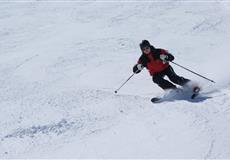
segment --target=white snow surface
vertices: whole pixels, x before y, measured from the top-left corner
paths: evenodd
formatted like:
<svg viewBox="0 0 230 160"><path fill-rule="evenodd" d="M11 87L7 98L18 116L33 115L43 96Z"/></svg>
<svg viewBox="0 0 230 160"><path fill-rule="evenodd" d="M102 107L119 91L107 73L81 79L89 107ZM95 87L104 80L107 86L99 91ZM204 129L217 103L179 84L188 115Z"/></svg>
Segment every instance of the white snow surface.
<svg viewBox="0 0 230 160"><path fill-rule="evenodd" d="M170 0L162 2L156 1L80 1L0 1L0 158L203 158L230 158L230 76L229 72L230 62L229 48L230 36L230 3L225 1L179 1ZM139 44L143 39L147 39L156 47L166 49L175 56L175 62L201 74L215 81L214 84L172 64L176 73L199 83L202 88L201 95L194 100L180 96L158 104L151 103L150 98L163 94L163 90L153 83L146 69L134 76L115 95L114 91L132 74L132 68L141 54Z"/></svg>

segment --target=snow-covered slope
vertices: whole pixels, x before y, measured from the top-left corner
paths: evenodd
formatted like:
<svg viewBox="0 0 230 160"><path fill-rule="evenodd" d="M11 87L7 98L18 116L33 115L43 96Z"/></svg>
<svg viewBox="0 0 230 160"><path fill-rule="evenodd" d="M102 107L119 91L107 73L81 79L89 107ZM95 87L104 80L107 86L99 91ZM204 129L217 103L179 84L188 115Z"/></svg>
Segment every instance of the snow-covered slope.
<svg viewBox="0 0 230 160"><path fill-rule="evenodd" d="M53 2L37 1L23 2L0 2L0 131L0 158L230 158L230 81L229 68L230 12L230 3L218 1L208 2L181 2L175 1L153 2L99 2L95 1L77 2ZM178 74L197 81L203 86L202 95L193 101L181 98L157 104L152 104L149 99L164 92L152 82L151 78L146 70L135 76L115 95L114 91L132 74L132 68L140 55L139 43L143 39L148 39L154 46L168 49L176 58L176 62L214 80L216 84L211 83L176 66L173 67Z"/></svg>

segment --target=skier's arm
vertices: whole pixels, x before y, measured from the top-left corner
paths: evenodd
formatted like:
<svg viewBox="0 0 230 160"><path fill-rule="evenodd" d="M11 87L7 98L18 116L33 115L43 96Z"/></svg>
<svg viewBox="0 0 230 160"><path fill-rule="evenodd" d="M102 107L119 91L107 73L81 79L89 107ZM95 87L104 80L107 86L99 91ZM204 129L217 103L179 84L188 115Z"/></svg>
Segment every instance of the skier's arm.
<svg viewBox="0 0 230 160"><path fill-rule="evenodd" d="M136 74L141 72L141 70L145 67L141 64L138 63L134 65L133 69L133 73L135 73Z"/></svg>
<svg viewBox="0 0 230 160"><path fill-rule="evenodd" d="M170 62L174 60L174 56L172 54L168 53L169 54L161 54L160 57L161 60L166 62L170 61Z"/></svg>
<svg viewBox="0 0 230 160"><path fill-rule="evenodd" d="M167 56L166 60L171 62L172 61L174 60L174 56L172 54L168 53L166 54Z"/></svg>
<svg viewBox="0 0 230 160"><path fill-rule="evenodd" d="M144 67L143 63L142 65L140 58L137 63L137 64L134 65L133 69L133 73L135 73L136 74L141 72L141 71Z"/></svg>
<svg viewBox="0 0 230 160"><path fill-rule="evenodd" d="M159 57L160 57L161 60L165 62L169 62L170 60L170 62L174 60L174 56L167 51L162 49L162 51Z"/></svg>

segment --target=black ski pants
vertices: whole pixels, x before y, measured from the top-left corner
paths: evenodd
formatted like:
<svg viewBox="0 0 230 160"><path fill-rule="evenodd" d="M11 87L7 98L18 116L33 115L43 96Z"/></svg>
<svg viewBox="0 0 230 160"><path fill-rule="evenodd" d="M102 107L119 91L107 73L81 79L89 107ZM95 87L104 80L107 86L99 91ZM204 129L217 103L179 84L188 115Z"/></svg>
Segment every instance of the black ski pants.
<svg viewBox="0 0 230 160"><path fill-rule="evenodd" d="M156 73L152 75L152 79L154 83L155 83L163 89L165 90L166 89L175 89L176 87L177 86L173 84L174 83L182 86L185 84L190 81L190 80L183 77L179 76L176 74L171 66L168 66L166 69L161 72ZM170 81L163 79L166 75L168 77ZM171 81L174 82L172 83L171 84L170 80Z"/></svg>

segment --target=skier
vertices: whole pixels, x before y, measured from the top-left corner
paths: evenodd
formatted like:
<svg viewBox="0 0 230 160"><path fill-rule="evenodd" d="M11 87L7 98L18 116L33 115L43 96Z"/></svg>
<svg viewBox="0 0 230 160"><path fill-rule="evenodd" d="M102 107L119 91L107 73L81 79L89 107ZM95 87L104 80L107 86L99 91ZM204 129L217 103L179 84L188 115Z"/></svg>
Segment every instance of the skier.
<svg viewBox="0 0 230 160"><path fill-rule="evenodd" d="M177 75L169 64L169 62L173 61L174 60L174 56L164 49L156 48L152 45L150 44L148 40L143 40L140 44L140 48L142 52L142 54L138 60L137 64L134 65L133 70L134 73L140 73L143 68L146 67L152 77L153 82L157 84L159 86L164 90L171 89L175 89L177 88L175 84L182 86L183 86L190 81L190 80L183 77ZM169 81L163 78L166 76L168 77L170 81Z"/></svg>

